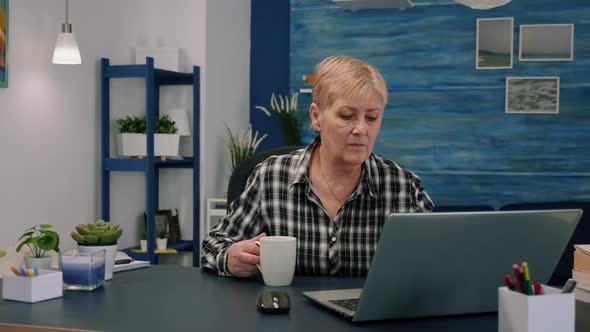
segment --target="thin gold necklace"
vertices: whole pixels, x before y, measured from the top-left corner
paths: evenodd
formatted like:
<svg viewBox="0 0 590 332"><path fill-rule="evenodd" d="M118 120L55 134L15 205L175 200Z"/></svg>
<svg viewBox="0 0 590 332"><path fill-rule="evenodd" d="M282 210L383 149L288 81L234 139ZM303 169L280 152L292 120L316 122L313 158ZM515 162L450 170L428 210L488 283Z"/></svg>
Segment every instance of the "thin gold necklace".
<svg viewBox="0 0 590 332"><path fill-rule="evenodd" d="M318 148L318 154L320 170L321 175L323 179L327 185L333 197L335 198L339 205L340 206L344 205L344 202L339 199L336 195L332 188L332 187L325 176L323 170L321 158L321 153L319 147Z"/></svg>

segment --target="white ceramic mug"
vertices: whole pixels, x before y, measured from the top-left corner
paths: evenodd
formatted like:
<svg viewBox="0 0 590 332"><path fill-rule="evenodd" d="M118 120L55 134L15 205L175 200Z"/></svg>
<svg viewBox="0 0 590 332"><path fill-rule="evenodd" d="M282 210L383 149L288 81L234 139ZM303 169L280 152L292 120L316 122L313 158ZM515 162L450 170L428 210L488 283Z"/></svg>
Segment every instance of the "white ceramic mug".
<svg viewBox="0 0 590 332"><path fill-rule="evenodd" d="M287 236L266 236L255 242L260 248L260 263L258 267L262 274L265 284L269 286L287 286L291 284L294 273L296 261L296 238Z"/></svg>

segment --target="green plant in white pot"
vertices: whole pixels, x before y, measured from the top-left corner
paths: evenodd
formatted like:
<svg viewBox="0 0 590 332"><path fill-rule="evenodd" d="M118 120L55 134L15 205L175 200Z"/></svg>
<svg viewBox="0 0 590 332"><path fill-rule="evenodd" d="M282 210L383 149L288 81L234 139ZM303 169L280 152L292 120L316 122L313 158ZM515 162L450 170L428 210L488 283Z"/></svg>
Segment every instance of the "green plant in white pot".
<svg viewBox="0 0 590 332"><path fill-rule="evenodd" d="M165 229L161 229L157 231L156 236L156 249L160 250L164 250L167 248L168 234L167 230Z"/></svg>
<svg viewBox="0 0 590 332"><path fill-rule="evenodd" d="M140 235L140 250L143 252L147 252L147 236L146 232L142 232Z"/></svg>
<svg viewBox="0 0 590 332"><path fill-rule="evenodd" d="M42 224L33 226L24 231L24 232L19 239L20 242L16 249L19 253L25 246L30 250L25 256L25 266L30 269L36 267L43 269L48 269L51 267L52 257L47 254L52 251L59 252L59 234L51 230L50 229L54 226L46 224Z"/></svg>
<svg viewBox="0 0 590 332"><path fill-rule="evenodd" d="M146 131L147 123L145 116L127 116L115 121L119 127L119 154L125 156L144 157L147 153L146 145L147 145ZM174 120L168 115L162 115L156 120L154 133L154 155L165 159L166 156L174 156L178 155L180 135L177 134L178 129Z"/></svg>
<svg viewBox="0 0 590 332"><path fill-rule="evenodd" d="M118 247L117 243L123 232L120 226L103 220L100 220L94 223L84 224L80 224L76 226L76 232L72 232L71 236L78 244L79 251L85 253L93 253L101 250L105 250L105 280L110 280L113 276L113 268Z"/></svg>

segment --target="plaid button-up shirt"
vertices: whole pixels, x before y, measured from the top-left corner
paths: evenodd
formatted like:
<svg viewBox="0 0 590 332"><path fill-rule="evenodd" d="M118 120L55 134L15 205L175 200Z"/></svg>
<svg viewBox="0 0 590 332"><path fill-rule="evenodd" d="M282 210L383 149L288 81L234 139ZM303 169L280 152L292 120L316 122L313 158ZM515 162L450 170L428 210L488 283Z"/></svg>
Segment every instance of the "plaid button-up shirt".
<svg viewBox="0 0 590 332"><path fill-rule="evenodd" d="M419 177L393 162L373 154L364 162L360 181L357 187L335 216L334 220L330 220L313 188L309 174L312 152L320 143L318 136L307 148L298 150L286 155L272 156L257 166L249 178L244 192L231 203L228 215L222 218L203 241L201 262L203 267L210 268L225 276L231 275L227 269L227 250L233 243L254 237L263 232L269 235L293 236L297 238L297 252L296 273L306 275L328 275L361 276L367 273L386 218L390 213L419 212L431 212L434 205L422 186Z"/></svg>

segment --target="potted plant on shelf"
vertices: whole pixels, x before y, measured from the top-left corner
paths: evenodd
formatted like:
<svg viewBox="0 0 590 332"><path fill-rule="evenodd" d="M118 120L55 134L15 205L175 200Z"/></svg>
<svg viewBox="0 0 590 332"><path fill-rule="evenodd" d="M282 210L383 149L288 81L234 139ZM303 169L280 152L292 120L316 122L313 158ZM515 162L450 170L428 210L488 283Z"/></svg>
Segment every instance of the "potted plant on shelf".
<svg viewBox="0 0 590 332"><path fill-rule="evenodd" d="M115 121L119 127L119 154L124 156L143 157L147 154L146 146L147 142L146 133L147 122L145 116L127 116ZM154 148L154 156L160 156L163 160L167 156L174 156L178 155L179 141L180 137L177 133L178 129L174 120L168 115L159 116L155 123Z"/></svg>
<svg viewBox="0 0 590 332"><path fill-rule="evenodd" d="M163 115L158 118L155 124L154 151L154 156L160 156L164 161L166 156L174 156L178 155L180 135L178 133L178 129L174 120L168 115Z"/></svg>
<svg viewBox="0 0 590 332"><path fill-rule="evenodd" d="M119 127L119 138L118 142L119 154L125 156L145 156L146 152L146 139L145 135L146 129L146 122L144 116L127 116L116 121Z"/></svg>
<svg viewBox="0 0 590 332"><path fill-rule="evenodd" d="M147 252L147 236L145 232L142 232L140 235L140 250L143 252Z"/></svg>
<svg viewBox="0 0 590 332"><path fill-rule="evenodd" d="M75 227L77 232L72 232L71 236L78 244L79 251L85 253L93 253L101 250L105 250L105 280L109 280L112 279L113 273L113 268L118 248L117 243L123 232L120 226L103 220L100 220L94 223L85 224L80 224Z"/></svg>
<svg viewBox="0 0 590 332"><path fill-rule="evenodd" d="M159 250L165 250L167 247L167 240L168 233L166 229L160 229L162 230L158 230L157 234L156 243L156 249Z"/></svg>
<svg viewBox="0 0 590 332"><path fill-rule="evenodd" d="M52 225L44 224L33 226L24 231L24 232L19 239L20 243L15 250L19 253L25 245L29 249L29 253L25 255L25 266L30 269L36 267L43 269L48 269L51 267L52 257L47 254L51 251L59 252L59 234L51 230Z"/></svg>
<svg viewBox="0 0 590 332"><path fill-rule="evenodd" d="M6 257L6 252L4 250L0 250L0 259L4 257L5 255Z"/></svg>

